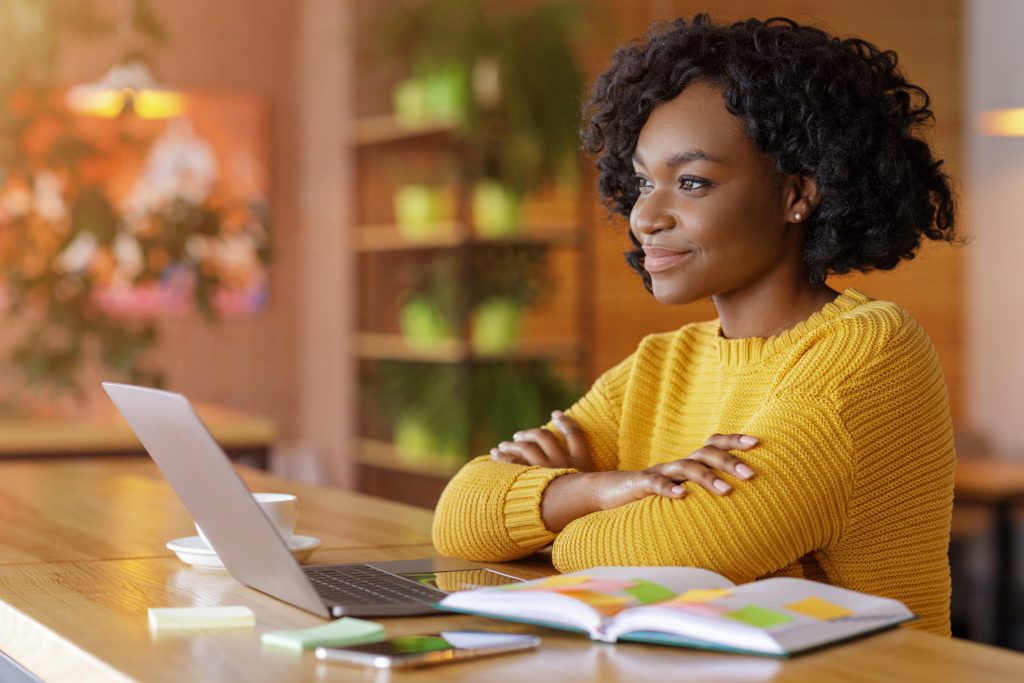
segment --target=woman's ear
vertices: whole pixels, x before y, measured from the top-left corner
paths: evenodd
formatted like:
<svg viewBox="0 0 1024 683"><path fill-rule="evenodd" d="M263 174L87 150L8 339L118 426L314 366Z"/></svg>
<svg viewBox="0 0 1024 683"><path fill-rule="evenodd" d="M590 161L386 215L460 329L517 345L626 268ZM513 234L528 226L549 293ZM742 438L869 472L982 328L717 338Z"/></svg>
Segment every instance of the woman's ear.
<svg viewBox="0 0 1024 683"><path fill-rule="evenodd" d="M788 178L786 194L786 202L785 215L787 222L798 223L806 220L819 204L820 198L817 184L814 179L806 176L793 175Z"/></svg>

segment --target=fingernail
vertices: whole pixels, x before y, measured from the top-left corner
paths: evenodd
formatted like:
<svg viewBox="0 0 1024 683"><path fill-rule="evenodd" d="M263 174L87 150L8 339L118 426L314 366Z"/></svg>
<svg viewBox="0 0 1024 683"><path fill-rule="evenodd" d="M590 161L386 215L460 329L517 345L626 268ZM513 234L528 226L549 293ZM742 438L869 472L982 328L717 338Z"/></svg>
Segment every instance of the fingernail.
<svg viewBox="0 0 1024 683"><path fill-rule="evenodd" d="M719 479L715 479L713 483L713 487L721 493L725 493L731 490L731 486L723 480Z"/></svg>
<svg viewBox="0 0 1024 683"><path fill-rule="evenodd" d="M754 474L753 470L745 464L741 463L735 466L735 470L737 475L745 479L751 478Z"/></svg>
<svg viewBox="0 0 1024 683"><path fill-rule="evenodd" d="M499 452L497 448L493 448L490 450L490 454L492 458L496 458L499 456Z"/></svg>
<svg viewBox="0 0 1024 683"><path fill-rule="evenodd" d="M686 491L682 486L673 486L670 491L674 495L684 495Z"/></svg>
<svg viewBox="0 0 1024 683"><path fill-rule="evenodd" d="M553 411L552 416L553 420L557 422L561 422L564 416L564 414L559 411Z"/></svg>
<svg viewBox="0 0 1024 683"><path fill-rule="evenodd" d="M745 445L753 445L757 444L759 440L755 437L747 435L739 437L740 442Z"/></svg>
<svg viewBox="0 0 1024 683"><path fill-rule="evenodd" d="M522 439L522 433L520 432L516 432L513 436L513 441L518 441Z"/></svg>

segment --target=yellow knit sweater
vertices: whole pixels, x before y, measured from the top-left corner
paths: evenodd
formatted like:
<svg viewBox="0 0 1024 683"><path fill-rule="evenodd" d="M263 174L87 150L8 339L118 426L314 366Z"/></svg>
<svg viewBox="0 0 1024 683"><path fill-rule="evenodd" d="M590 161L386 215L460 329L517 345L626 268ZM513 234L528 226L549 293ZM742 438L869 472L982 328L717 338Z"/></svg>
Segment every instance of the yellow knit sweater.
<svg viewBox="0 0 1024 683"><path fill-rule="evenodd" d="M760 438L759 445L741 455L757 474L748 482L721 474L735 488L730 496L716 497L693 483L682 501L655 496L577 519L556 535L545 528L538 511L545 487L553 478L574 470L509 465L482 456L466 465L448 484L437 506L432 537L440 553L483 561L505 561L523 557L553 543L552 560L561 572L601 565L671 565L704 567L738 582L779 575L805 577L900 600L922 618L911 625L938 634L949 634L950 581L947 557L955 458L946 387L934 349L924 330L902 309L850 289L793 329L771 338L724 339L716 321L687 325L675 332L647 336L630 357L600 377L586 395L567 411L586 432L599 470L637 470L692 454L713 433L745 433Z"/></svg>

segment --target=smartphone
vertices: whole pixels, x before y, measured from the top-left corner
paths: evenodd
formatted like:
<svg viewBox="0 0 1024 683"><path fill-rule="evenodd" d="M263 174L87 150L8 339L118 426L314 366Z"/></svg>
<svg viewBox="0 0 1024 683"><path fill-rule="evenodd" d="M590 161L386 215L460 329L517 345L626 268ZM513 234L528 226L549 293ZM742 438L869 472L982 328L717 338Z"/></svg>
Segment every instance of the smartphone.
<svg viewBox="0 0 1024 683"><path fill-rule="evenodd" d="M508 653L537 648L541 642L538 636L523 634L465 631L446 631L438 634L406 636L389 639L381 642L342 648L317 647L314 654L318 659L381 669L413 668Z"/></svg>

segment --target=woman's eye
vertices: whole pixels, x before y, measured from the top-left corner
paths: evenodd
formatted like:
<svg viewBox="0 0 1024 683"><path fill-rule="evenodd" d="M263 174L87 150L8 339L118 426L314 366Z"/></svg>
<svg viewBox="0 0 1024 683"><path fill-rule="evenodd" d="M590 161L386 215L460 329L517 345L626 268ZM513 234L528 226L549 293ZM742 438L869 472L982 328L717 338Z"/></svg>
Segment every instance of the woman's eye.
<svg viewBox="0 0 1024 683"><path fill-rule="evenodd" d="M710 184L708 181L689 177L685 177L680 180L680 189L688 191L697 190L705 188Z"/></svg>
<svg viewBox="0 0 1024 683"><path fill-rule="evenodd" d="M649 180L641 176L638 175L634 177L637 189L641 190L646 189L653 187L653 186Z"/></svg>

